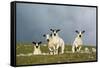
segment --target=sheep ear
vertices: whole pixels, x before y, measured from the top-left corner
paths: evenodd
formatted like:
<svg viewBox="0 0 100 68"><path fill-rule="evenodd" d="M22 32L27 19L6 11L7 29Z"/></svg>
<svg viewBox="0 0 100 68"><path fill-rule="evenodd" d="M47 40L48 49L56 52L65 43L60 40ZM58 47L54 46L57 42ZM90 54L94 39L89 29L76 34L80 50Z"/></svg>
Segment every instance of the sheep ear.
<svg viewBox="0 0 100 68"><path fill-rule="evenodd" d="M52 31L52 29L49 30Z"/></svg>
<svg viewBox="0 0 100 68"><path fill-rule="evenodd" d="M41 41L37 43L39 44L43 43L41 42Z"/></svg>
<svg viewBox="0 0 100 68"><path fill-rule="evenodd" d="M54 30L52 29L49 30L54 32Z"/></svg>
<svg viewBox="0 0 100 68"><path fill-rule="evenodd" d="M79 33L77 29L75 32L78 33Z"/></svg>
<svg viewBox="0 0 100 68"><path fill-rule="evenodd" d="M61 29L57 29L56 32L59 32L60 30Z"/></svg>
<svg viewBox="0 0 100 68"><path fill-rule="evenodd" d="M81 33L83 34L85 31L84 29Z"/></svg>
<svg viewBox="0 0 100 68"><path fill-rule="evenodd" d="M32 43L35 44L37 43L33 41Z"/></svg>
<svg viewBox="0 0 100 68"><path fill-rule="evenodd" d="M46 37L45 33L43 36L44 37Z"/></svg>

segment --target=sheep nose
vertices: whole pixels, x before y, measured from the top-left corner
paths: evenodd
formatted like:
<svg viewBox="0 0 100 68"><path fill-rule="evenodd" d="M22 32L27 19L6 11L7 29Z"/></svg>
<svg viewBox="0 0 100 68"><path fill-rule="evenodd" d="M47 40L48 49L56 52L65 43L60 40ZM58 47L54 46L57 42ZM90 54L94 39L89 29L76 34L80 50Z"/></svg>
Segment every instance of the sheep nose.
<svg viewBox="0 0 100 68"><path fill-rule="evenodd" d="M35 47L38 48L38 46Z"/></svg>
<svg viewBox="0 0 100 68"><path fill-rule="evenodd" d="M78 36L81 37L81 35Z"/></svg>
<svg viewBox="0 0 100 68"><path fill-rule="evenodd" d="M56 34L53 35L56 36Z"/></svg>
<svg viewBox="0 0 100 68"><path fill-rule="evenodd" d="M47 39L47 42L49 42L49 39Z"/></svg>

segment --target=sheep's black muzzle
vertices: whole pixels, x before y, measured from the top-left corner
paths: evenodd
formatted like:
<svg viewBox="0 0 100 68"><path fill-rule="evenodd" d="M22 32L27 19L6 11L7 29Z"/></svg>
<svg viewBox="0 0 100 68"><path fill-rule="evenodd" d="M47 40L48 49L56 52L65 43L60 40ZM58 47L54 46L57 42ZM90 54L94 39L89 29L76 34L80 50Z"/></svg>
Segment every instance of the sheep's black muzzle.
<svg viewBox="0 0 100 68"><path fill-rule="evenodd" d="M56 36L56 34L53 35Z"/></svg>
<svg viewBox="0 0 100 68"><path fill-rule="evenodd" d="M38 46L35 47L38 48Z"/></svg>
<svg viewBox="0 0 100 68"><path fill-rule="evenodd" d="M78 36L81 38L81 35Z"/></svg>

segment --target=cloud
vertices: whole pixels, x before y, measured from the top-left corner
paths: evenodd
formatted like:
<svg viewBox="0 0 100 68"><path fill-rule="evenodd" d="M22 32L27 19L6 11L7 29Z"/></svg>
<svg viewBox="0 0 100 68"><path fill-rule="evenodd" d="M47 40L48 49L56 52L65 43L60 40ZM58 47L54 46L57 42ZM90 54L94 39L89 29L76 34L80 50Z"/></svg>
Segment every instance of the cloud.
<svg viewBox="0 0 100 68"><path fill-rule="evenodd" d="M96 38L96 8L86 7L70 6L64 6L52 5L48 5L32 4L25 4L17 3L16 21L17 25L16 23L17 29L17 42L31 42L33 40L40 41L38 40L43 40L45 39L41 36L46 33L50 33L49 29L52 28L56 28L61 29L61 32L59 32L60 36L64 39L65 42L71 44L73 41L76 35L75 30L84 30L87 32L84 35L83 40L84 38L84 43L87 44L91 44L96 45L96 40L95 42Z"/></svg>

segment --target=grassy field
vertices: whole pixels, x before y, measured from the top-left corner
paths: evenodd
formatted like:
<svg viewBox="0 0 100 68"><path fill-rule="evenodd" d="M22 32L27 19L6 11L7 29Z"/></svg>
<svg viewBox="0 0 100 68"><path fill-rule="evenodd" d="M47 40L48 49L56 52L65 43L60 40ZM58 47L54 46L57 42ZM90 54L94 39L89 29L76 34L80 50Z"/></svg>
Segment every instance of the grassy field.
<svg viewBox="0 0 100 68"><path fill-rule="evenodd" d="M27 54L31 53L32 54L34 49L32 45L17 44L16 48L16 64L19 65L23 65L38 64L52 63L56 63L69 62L74 62L89 61L95 61L96 59L96 53L92 53L91 50L91 48L95 48L95 46L85 46L83 45L82 49L84 52L85 47L89 48L89 49L91 53L66 53L66 51L71 51L71 45L66 45L65 49L65 53L64 54L54 55L37 55L23 56L17 56L17 55L22 54ZM47 46L45 46L41 45L41 51L44 53L48 53L49 52Z"/></svg>

